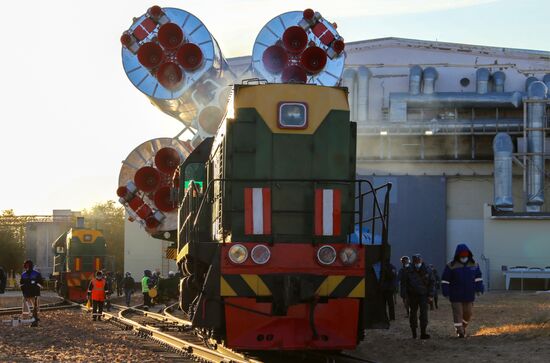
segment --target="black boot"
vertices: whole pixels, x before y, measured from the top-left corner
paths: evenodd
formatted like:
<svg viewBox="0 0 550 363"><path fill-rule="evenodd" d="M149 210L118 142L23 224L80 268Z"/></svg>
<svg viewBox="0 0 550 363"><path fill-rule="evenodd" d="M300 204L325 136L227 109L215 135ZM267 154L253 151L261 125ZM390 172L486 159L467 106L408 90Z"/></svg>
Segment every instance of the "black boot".
<svg viewBox="0 0 550 363"><path fill-rule="evenodd" d="M421 328L421 334L420 339L430 339L431 336L430 335L426 333L426 328Z"/></svg>
<svg viewBox="0 0 550 363"><path fill-rule="evenodd" d="M416 328L412 328L411 326L412 338L415 339L417 338L417 330Z"/></svg>

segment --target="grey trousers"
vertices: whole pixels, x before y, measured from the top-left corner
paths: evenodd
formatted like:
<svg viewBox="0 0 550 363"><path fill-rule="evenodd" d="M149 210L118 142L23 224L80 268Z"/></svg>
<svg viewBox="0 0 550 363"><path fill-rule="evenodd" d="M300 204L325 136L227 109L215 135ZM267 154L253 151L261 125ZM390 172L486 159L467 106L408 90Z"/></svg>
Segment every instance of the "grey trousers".
<svg viewBox="0 0 550 363"><path fill-rule="evenodd" d="M472 316L473 306L473 302L452 302L451 304L453 316L454 326L456 330L457 334L465 334L466 327L469 323Z"/></svg>

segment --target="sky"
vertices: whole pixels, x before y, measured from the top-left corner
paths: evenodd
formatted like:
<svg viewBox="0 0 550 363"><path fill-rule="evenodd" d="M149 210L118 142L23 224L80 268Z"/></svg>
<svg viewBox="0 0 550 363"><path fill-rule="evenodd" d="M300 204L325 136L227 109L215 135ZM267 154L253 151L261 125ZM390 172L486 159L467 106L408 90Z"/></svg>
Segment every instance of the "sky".
<svg viewBox="0 0 550 363"><path fill-rule="evenodd" d="M550 0L341 0L337 1L235 0L143 1L139 0L83 1L66 0L44 1L8 1L2 5L4 37L0 46L0 69L4 70L0 77L0 150L2 163L0 174L0 210L13 209L18 214L50 214L53 209L80 210L116 197L115 193L121 162L134 147L152 138L173 136L181 130L181 124L158 110L129 82L122 68L119 37L130 26L132 17L141 15L152 5L181 8L190 12L202 20L217 40L226 58L250 54L256 34L267 21L283 12L311 7L329 20L337 22L339 31L346 41L353 41L391 36L409 38L550 51L547 23L550 12Z"/></svg>

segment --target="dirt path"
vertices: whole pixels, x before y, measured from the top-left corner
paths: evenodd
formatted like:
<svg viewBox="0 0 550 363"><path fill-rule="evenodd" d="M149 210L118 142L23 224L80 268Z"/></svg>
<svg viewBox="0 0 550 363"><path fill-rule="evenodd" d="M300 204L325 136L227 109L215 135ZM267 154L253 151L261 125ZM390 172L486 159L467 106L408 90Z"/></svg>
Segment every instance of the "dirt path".
<svg viewBox="0 0 550 363"><path fill-rule="evenodd" d="M0 326L0 362L107 362L111 363L120 362L164 362L168 360L158 356L156 345L151 346L145 341L108 323L100 322L92 322L89 314L77 309L46 312L41 314L40 326L35 328L27 326Z"/></svg>
<svg viewBox="0 0 550 363"><path fill-rule="evenodd" d="M397 319L388 330L369 330L366 339L353 354L383 363L390 362L445 362L462 361L491 362L550 362L550 293L490 292L478 298L474 306L474 314L472 322L468 330L470 336L465 339L459 339L455 337L449 301L440 297L439 310L430 311L428 332L433 338L426 341L412 340L410 330L401 301L397 305Z"/></svg>

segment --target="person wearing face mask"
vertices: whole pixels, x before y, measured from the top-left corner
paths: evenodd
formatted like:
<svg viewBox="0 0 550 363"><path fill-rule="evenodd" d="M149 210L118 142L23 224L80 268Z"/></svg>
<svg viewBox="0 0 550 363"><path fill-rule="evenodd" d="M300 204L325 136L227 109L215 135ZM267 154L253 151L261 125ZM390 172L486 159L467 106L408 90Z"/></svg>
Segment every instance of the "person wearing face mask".
<svg viewBox="0 0 550 363"><path fill-rule="evenodd" d="M412 260L413 264L406 268L401 284L401 288L405 290L407 294L407 299L410 309L409 321L413 339L417 337L418 320L419 320L421 332L420 339L429 339L430 335L426 331L428 323L428 304L433 300L434 282L434 278L432 273L429 268L425 265L420 254L415 254ZM417 319L418 310L420 312L419 319Z"/></svg>
<svg viewBox="0 0 550 363"><path fill-rule="evenodd" d="M401 281L403 281L403 277L406 270L409 266L410 264L409 260L410 261L408 256L402 256L400 260L402 264L402 266L399 271L397 277L397 282L400 287L400 293L406 313L406 316L408 319L409 315L409 305L407 301L407 296L406 291L402 288L401 287Z"/></svg>
<svg viewBox="0 0 550 363"><path fill-rule="evenodd" d="M466 334L466 329L471 320L474 300L476 294L480 294L484 292L484 288L481 271L478 265L473 258L472 253L466 244L459 244L456 248L455 254L453 260L447 264L441 279L442 295L450 299L453 315L454 327L459 338L464 338Z"/></svg>

